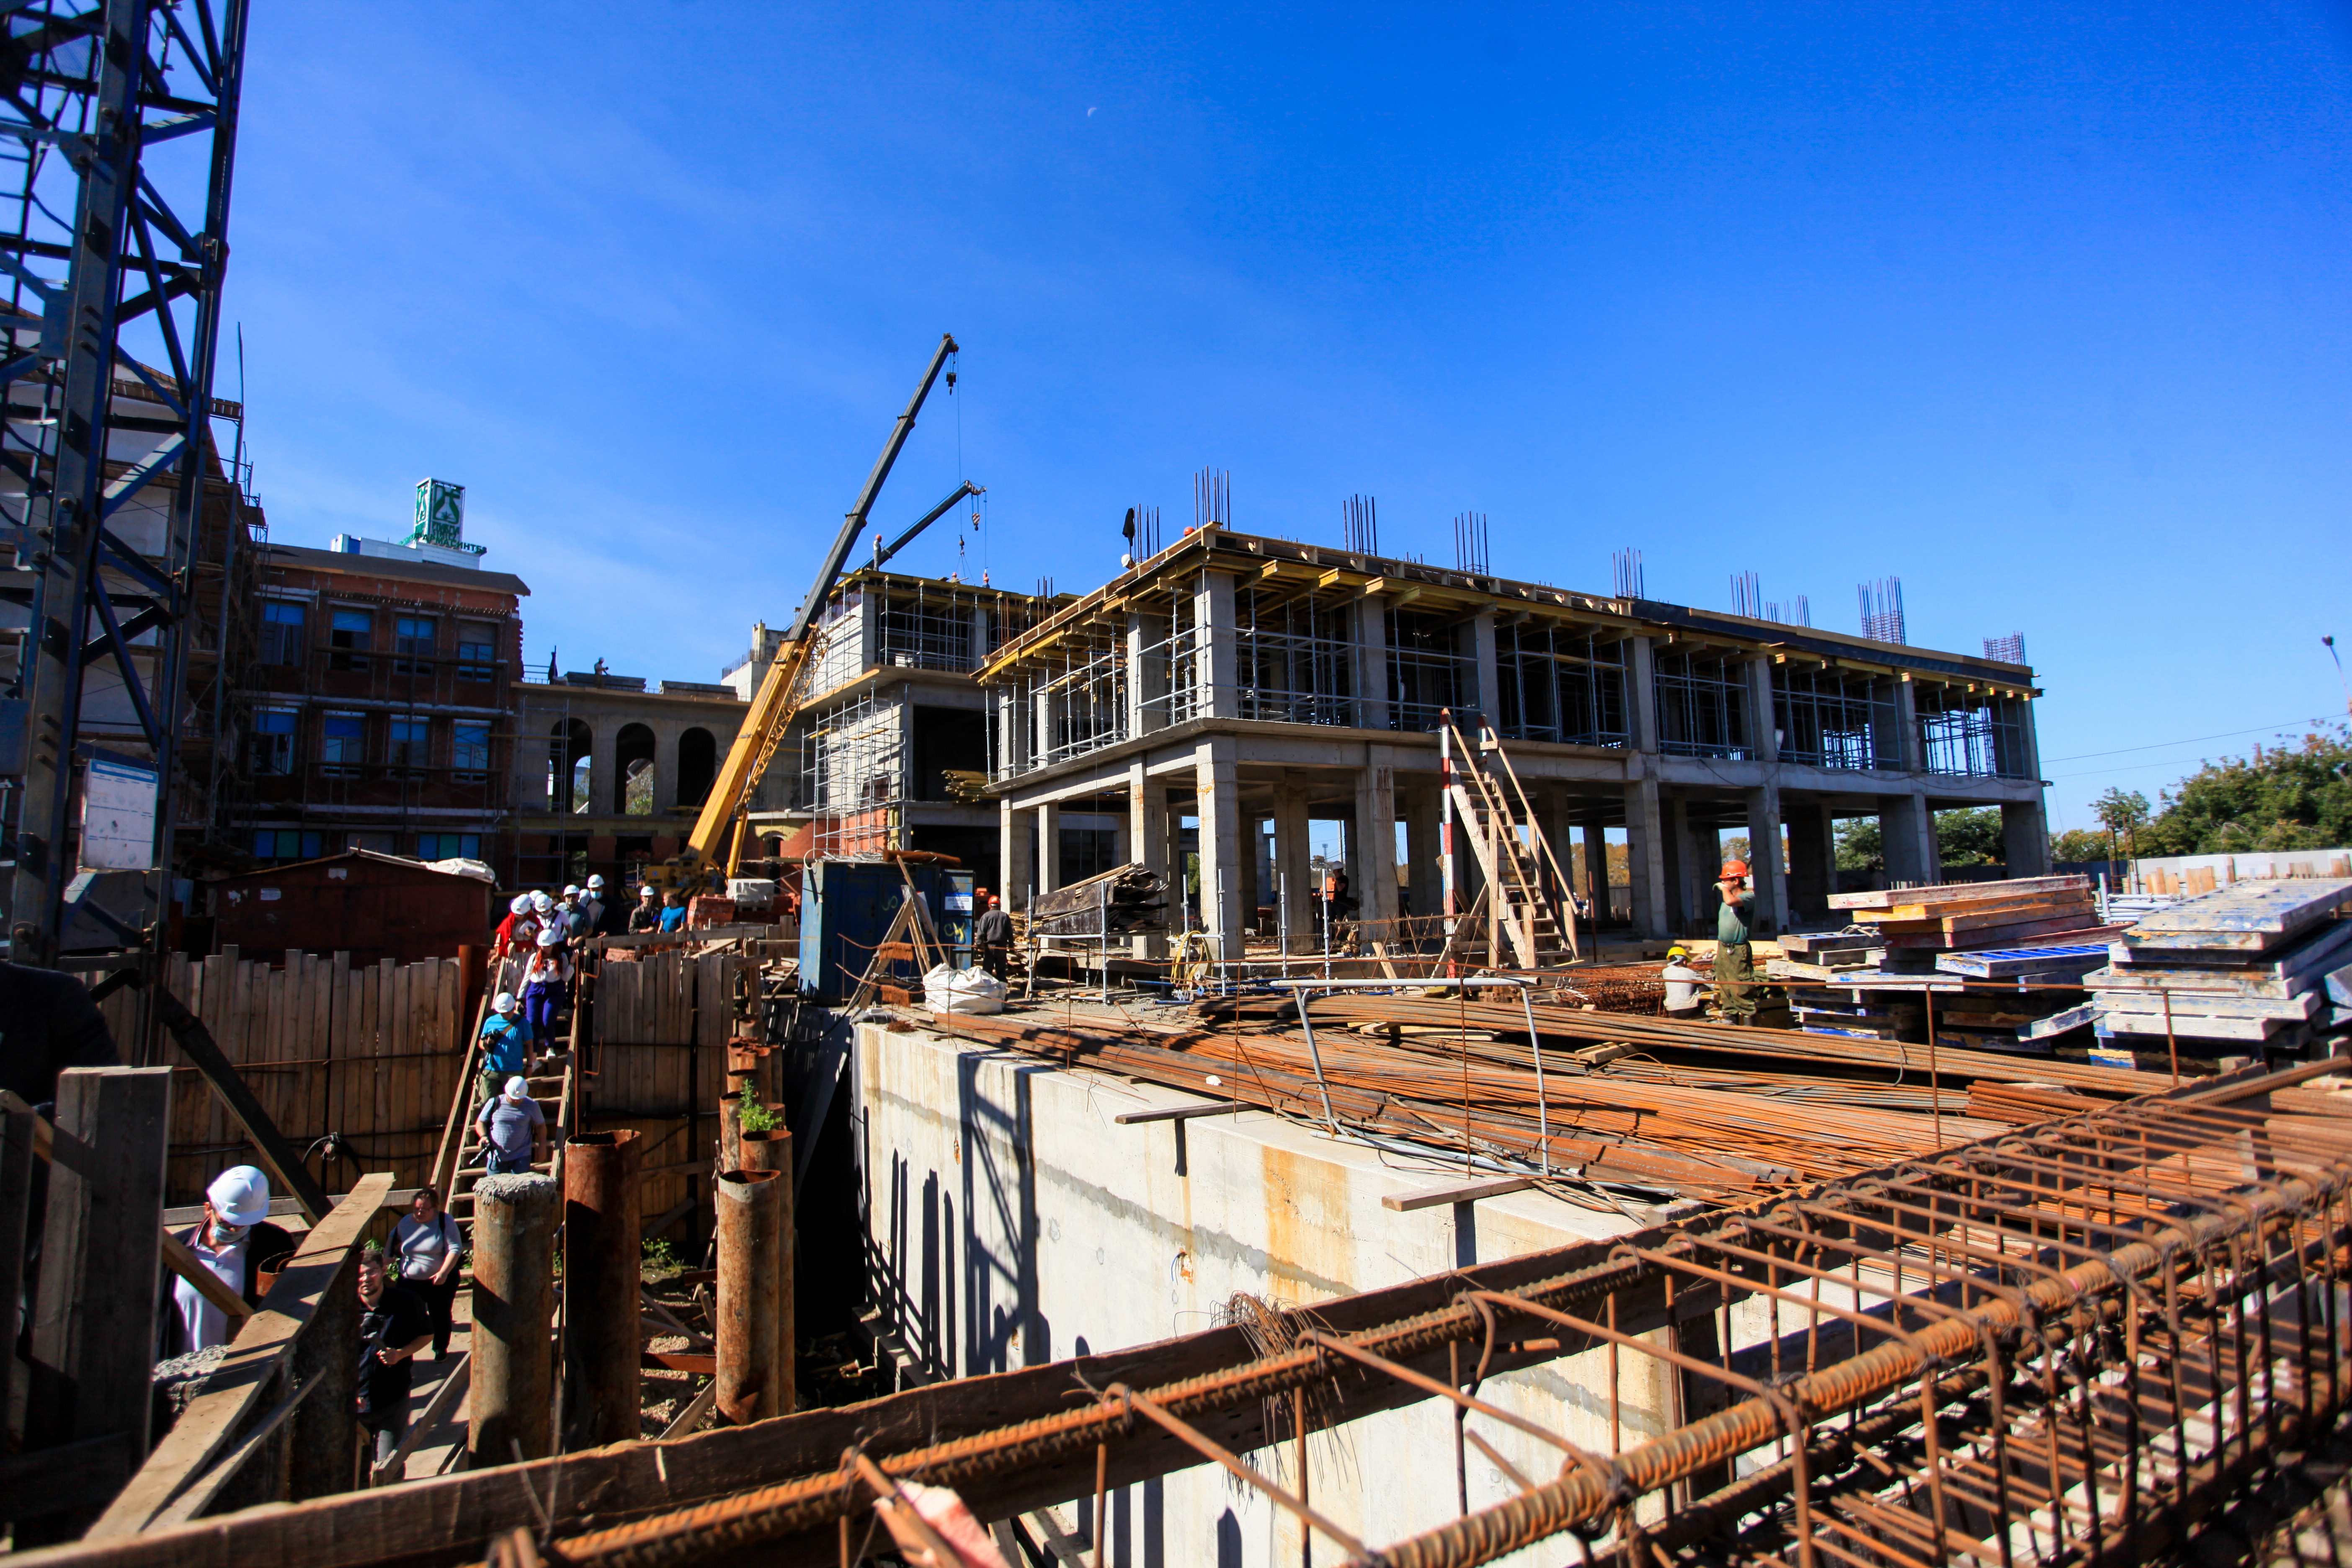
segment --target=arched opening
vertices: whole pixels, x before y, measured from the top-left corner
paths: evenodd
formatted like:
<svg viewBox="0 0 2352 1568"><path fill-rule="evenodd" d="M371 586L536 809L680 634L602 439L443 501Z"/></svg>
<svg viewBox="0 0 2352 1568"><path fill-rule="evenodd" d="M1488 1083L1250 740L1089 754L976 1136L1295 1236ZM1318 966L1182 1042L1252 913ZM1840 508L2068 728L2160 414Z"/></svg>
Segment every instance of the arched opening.
<svg viewBox="0 0 2352 1568"><path fill-rule="evenodd" d="M551 811L585 814L591 807L593 735L587 723L575 718L551 726L547 791Z"/></svg>
<svg viewBox="0 0 2352 1568"><path fill-rule="evenodd" d="M682 806L699 808L715 777L717 759L716 742L710 731L696 726L683 731L677 744L677 802Z"/></svg>
<svg viewBox="0 0 2352 1568"><path fill-rule="evenodd" d="M617 733L615 750L616 799L614 805L616 814L641 816L651 816L655 810L655 762L657 749L652 730L639 722L624 726Z"/></svg>

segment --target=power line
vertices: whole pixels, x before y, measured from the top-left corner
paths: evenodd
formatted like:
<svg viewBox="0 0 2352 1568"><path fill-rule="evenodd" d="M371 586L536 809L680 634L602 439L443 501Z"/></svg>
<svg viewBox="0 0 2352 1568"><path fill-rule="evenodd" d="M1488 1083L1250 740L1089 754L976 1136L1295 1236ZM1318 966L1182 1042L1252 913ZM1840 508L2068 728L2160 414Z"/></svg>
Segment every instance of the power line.
<svg viewBox="0 0 2352 1568"><path fill-rule="evenodd" d="M2091 753L2084 753L2043 760L2052 763L2089 759L2239 736L2283 729L2297 724L2327 722L2333 715L2285 721L2243 730L2200 737L2193 737Z"/></svg>

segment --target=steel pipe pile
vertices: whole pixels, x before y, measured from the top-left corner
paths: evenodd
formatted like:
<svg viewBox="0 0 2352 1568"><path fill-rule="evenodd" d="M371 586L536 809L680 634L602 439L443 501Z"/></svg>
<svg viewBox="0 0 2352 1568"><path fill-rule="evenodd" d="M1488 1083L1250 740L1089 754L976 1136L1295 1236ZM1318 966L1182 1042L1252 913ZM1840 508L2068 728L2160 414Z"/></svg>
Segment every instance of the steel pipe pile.
<svg viewBox="0 0 2352 1568"><path fill-rule="evenodd" d="M1092 1458L1091 1472L1131 1479L1214 1461L1351 1563L1466 1568L1577 1531L1591 1550L1695 1563L1729 1560L1912 1568L1927 1562L2047 1565L2142 1560L2180 1541L2274 1461L2330 1428L2352 1397L2352 1342L2341 1308L2352 1235L2352 1119L2274 1114L2273 1091L2343 1064L2325 1063L2145 1099L1743 1211L1650 1230L1591 1249L1584 1267L1493 1288L1456 1280L1446 1305L1338 1333L1323 1326L1347 1301L1276 1319L1287 1345L1249 1345L1233 1363L1152 1387L1072 1381L1076 1408L937 1443L880 1437L845 1461L608 1528L558 1532L547 1556L572 1566L690 1564L771 1542L813 1552L888 1486L954 1486L982 1519L996 1517L1039 1468ZM1263 1411L1256 1444L1429 1397L1453 1405L1459 1462L1473 1446L1510 1484L1510 1496L1385 1547L1308 1504L1310 1475L1276 1484L1209 1429L1234 1410ZM1580 1446L1480 1397L1493 1374L1589 1351L1606 1352L1606 1447ZM1686 1420L1646 1439L1617 1417L1622 1383L1660 1366L1681 1382ZM1636 1511L1642 1499L1673 1492L1665 1520ZM1330 1405L1282 1397L1311 1387L1339 1391Z"/></svg>

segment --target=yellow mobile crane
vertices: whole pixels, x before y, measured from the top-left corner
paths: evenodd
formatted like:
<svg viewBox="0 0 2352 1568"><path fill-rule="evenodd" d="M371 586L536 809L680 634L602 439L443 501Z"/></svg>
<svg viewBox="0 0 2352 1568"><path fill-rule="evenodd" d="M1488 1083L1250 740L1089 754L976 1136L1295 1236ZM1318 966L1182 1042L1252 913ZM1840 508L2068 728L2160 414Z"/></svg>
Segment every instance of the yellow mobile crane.
<svg viewBox="0 0 2352 1568"><path fill-rule="evenodd" d="M898 421L833 544L800 610L757 689L742 724L715 777L687 844L678 855L644 868L644 879L661 889L724 891L726 877L736 874L742 861L750 797L797 715L803 697L801 679L817 639L815 625L929 394L958 347L951 335L944 335L913 396ZM872 563L877 568L965 498L985 492L967 480L886 546L878 546ZM950 393L957 378L952 369L946 372Z"/></svg>

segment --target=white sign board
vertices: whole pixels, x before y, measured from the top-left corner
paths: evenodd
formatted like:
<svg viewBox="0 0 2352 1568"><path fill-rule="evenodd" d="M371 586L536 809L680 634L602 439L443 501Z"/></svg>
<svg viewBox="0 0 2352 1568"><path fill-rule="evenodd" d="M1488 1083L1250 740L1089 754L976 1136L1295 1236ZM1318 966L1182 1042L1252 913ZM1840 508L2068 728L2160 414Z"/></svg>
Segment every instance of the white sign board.
<svg viewBox="0 0 2352 1568"><path fill-rule="evenodd" d="M154 768L100 752L92 756L85 772L79 861L83 869L146 871L153 868L159 775Z"/></svg>

